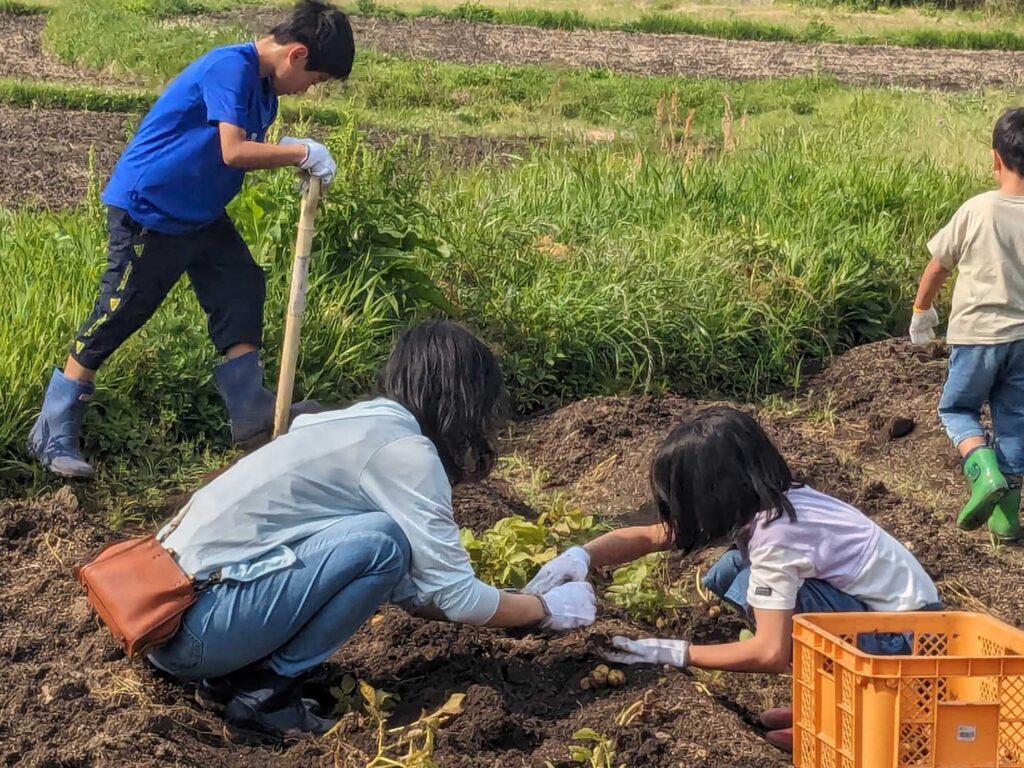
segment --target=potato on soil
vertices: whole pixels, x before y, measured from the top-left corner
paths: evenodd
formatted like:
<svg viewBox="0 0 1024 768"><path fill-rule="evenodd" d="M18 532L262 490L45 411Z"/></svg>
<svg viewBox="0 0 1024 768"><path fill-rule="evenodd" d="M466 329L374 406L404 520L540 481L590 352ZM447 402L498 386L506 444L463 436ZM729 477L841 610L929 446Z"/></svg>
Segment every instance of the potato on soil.
<svg viewBox="0 0 1024 768"><path fill-rule="evenodd" d="M590 674L591 679L596 683L602 685L608 681L610 670L607 665L602 664L595 667Z"/></svg>
<svg viewBox="0 0 1024 768"><path fill-rule="evenodd" d="M607 679L608 684L613 687L620 687L625 685L627 681L626 674L621 670L613 669L608 672Z"/></svg>

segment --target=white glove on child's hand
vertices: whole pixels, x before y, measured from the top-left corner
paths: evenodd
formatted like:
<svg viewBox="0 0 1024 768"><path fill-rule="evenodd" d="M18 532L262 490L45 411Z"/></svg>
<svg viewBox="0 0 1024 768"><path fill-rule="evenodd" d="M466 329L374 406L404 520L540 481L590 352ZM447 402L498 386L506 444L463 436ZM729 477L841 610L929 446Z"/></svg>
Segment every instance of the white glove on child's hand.
<svg viewBox="0 0 1024 768"><path fill-rule="evenodd" d="M299 139L291 137L283 137L279 143L284 145L301 144L305 145L307 150L306 158L300 163L299 167L319 179L325 187L333 181L337 168L336 164L327 147L310 139Z"/></svg>
<svg viewBox="0 0 1024 768"><path fill-rule="evenodd" d="M589 554L581 547L575 545L545 564L523 590L525 594L543 595L555 588L569 582L577 582L585 580L589 572L590 560Z"/></svg>
<svg viewBox="0 0 1024 768"><path fill-rule="evenodd" d="M606 660L615 663L629 665L643 664L666 665L684 669L689 663L689 642L684 640L676 640L651 638L635 640L622 636L615 636L610 639L611 648L602 648L597 653Z"/></svg>
<svg viewBox="0 0 1024 768"><path fill-rule="evenodd" d="M561 585L540 596L548 615L540 624L541 628L557 632L566 631L592 624L596 617L596 597L593 587L589 582L581 581Z"/></svg>
<svg viewBox="0 0 1024 768"><path fill-rule="evenodd" d="M939 322L938 314L934 307L924 310L919 310L915 308L909 329L909 334L913 345L923 345L936 338L934 330Z"/></svg>

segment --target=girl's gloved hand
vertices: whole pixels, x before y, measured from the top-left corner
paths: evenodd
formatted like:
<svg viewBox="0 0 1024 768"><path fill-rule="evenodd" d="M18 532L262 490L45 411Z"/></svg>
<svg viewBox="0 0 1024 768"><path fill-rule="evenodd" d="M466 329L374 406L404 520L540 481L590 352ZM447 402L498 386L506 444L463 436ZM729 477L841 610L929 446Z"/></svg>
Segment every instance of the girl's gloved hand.
<svg viewBox="0 0 1024 768"><path fill-rule="evenodd" d="M588 575L590 563L590 556L583 547L576 546L567 550L544 565L534 578L529 582L523 590L525 594L544 595L553 589L566 583L584 581Z"/></svg>
<svg viewBox="0 0 1024 768"><path fill-rule="evenodd" d="M606 660L614 663L628 665L648 664L659 665L668 665L679 668L686 668L689 663L689 641L652 638L635 640L622 636L613 636L606 645L598 650L598 654Z"/></svg>

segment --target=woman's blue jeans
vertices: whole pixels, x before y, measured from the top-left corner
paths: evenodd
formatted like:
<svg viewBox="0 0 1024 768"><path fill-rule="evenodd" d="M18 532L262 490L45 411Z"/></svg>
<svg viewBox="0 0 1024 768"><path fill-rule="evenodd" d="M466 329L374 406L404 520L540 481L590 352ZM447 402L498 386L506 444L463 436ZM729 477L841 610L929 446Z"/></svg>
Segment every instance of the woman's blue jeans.
<svg viewBox="0 0 1024 768"><path fill-rule="evenodd" d="M192 680L221 676L262 660L281 676L296 677L327 660L392 596L392 591L409 571L410 553L408 541L399 526L387 514L376 512L350 516L291 546L298 560L291 566L248 582L223 582L205 589L184 616L181 628L171 641L148 654L157 667L181 679Z"/></svg>

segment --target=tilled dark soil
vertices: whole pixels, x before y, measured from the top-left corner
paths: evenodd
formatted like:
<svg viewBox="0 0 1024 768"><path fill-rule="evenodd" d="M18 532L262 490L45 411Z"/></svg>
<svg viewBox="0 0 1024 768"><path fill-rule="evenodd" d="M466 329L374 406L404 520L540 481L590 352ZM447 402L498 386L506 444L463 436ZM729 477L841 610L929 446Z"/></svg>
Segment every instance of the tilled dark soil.
<svg viewBox="0 0 1024 768"><path fill-rule="evenodd" d="M0 154L4 159L5 170L0 175L0 207L58 209L74 205L84 199L90 179L90 152L93 153L97 181L101 181L108 176L125 143L127 114L43 109L23 109L0 105Z"/></svg>
<svg viewBox="0 0 1024 768"><path fill-rule="evenodd" d="M126 143L128 126L138 121L138 115L71 110L19 108L0 104L0 153L5 159L6 168L0 176L0 207L57 210L74 206L84 200L90 180L90 152L93 156L96 183L104 184ZM405 133L371 127L362 132L370 146L385 148L396 144L438 161L443 168L457 169L486 163L505 164L527 155L541 140L463 136L448 137ZM311 129L314 136L322 139L331 129L315 124Z"/></svg>
<svg viewBox="0 0 1024 768"><path fill-rule="evenodd" d="M557 638L426 622L389 607L372 619L320 672L308 691L326 705L346 674L398 696L385 735L386 743L397 746L413 722L460 693L466 696L461 713L437 730L432 759L445 768L568 766L573 733L586 726L606 737L615 751L614 764L638 768L788 765L787 758L766 745L753 724L759 710L788 702L787 677L628 669L625 687L582 691L578 683L598 662L583 631ZM218 720L193 704L190 688L162 679L140 663L127 663L89 613L68 571L108 535L65 488L51 497L0 503L0 622L0 764L26 766L184 765L189 766L365 766L377 752L375 722L357 708L344 715L337 733L321 741L303 741L278 751L230 746L222 740ZM1020 626L1024 581L1020 579L1021 549L1006 547L994 551L983 536L960 533L951 522L964 490L933 409L943 371L943 348L919 349L898 341L859 348L836 360L798 400L759 414L802 479L855 504L910 546L937 581L948 606L989 612ZM674 398L602 398L579 403L519 426L512 449L569 493L594 506L631 515L643 507L646 462L654 446L678 420L706 404ZM714 619L691 588L692 605L660 629L631 622L605 606L595 629L720 641L735 638L742 624L727 610ZM532 514L507 484L493 481L456 492L458 520L478 531L507 514ZM713 554L693 563L672 558L671 570L686 587ZM391 747L392 757L410 749L404 745Z"/></svg>
<svg viewBox="0 0 1024 768"><path fill-rule="evenodd" d="M687 673L631 670L624 688L581 691L578 683L597 663L582 632L556 638L421 621L388 607L362 629L310 683L308 693L330 708L336 701L330 693L348 673L398 697L388 728L406 727L443 704L453 693L467 694L462 714L437 733L433 759L446 768L541 766L546 759L558 768L567 768L572 733L587 726L617 741L618 759L631 766L785 766L787 761L763 742L740 714L722 705L714 693ZM6 560L0 583L3 631L0 649L0 764L11 766L255 766L366 765L376 753L374 721L356 709L343 717L339 733L319 741L306 740L278 750L234 746L223 741L219 720L195 705L190 688L166 679L142 663L128 663L90 613L68 571L107 539L108 534L80 508L72 491L67 486L55 494L29 501L0 503L0 551ZM480 530L498 516L527 511L497 482L458 492L459 521ZM650 632L609 611L596 627L602 631Z"/></svg>
<svg viewBox="0 0 1024 768"><path fill-rule="evenodd" d="M495 62L509 65L536 64L576 68L603 68L640 75L679 75L741 80L823 74L849 84L968 90L984 86L1012 86L1024 82L1024 53L995 51L931 50L889 46L865 46L729 40L709 37L581 30L548 30L535 27L448 21L434 18L396 19L361 17L353 19L357 43L380 51L417 58L473 64ZM231 13L229 18L242 21L258 32L271 28L281 9L248 9Z"/></svg>

